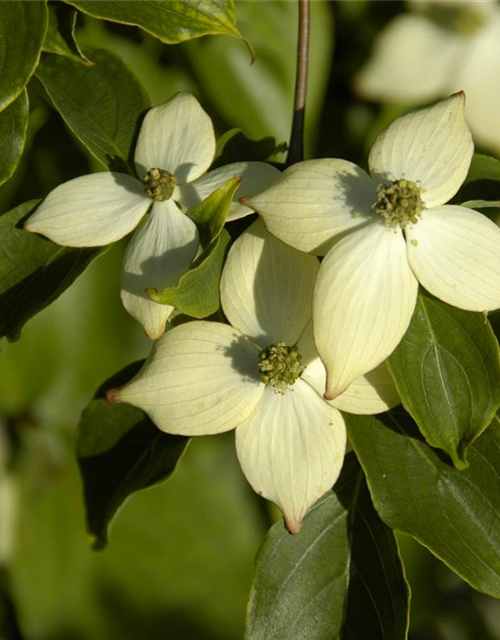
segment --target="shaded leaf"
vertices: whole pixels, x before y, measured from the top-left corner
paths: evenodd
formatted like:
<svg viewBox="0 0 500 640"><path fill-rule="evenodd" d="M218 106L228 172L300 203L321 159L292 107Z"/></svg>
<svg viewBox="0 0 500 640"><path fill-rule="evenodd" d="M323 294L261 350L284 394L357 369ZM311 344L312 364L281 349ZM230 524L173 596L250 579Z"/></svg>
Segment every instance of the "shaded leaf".
<svg viewBox="0 0 500 640"><path fill-rule="evenodd" d="M29 201L0 216L0 337L5 336L12 340L18 338L24 324L33 316L58 297L86 268L104 250L100 249L75 249L63 248L36 234L24 231L21 226L22 222L35 208L40 201Z"/></svg>
<svg viewBox="0 0 500 640"><path fill-rule="evenodd" d="M474 154L468 174L455 199L459 203L464 204L468 201L477 200L500 200L500 160L489 156L478 154Z"/></svg>
<svg viewBox="0 0 500 640"><path fill-rule="evenodd" d="M490 423L500 404L500 355L497 341L487 320L483 314L465 311L445 304L421 290L410 326L394 353L390 356L388 363L403 403L416 422L429 444L440 448L449 454L457 468L467 467L466 456L468 447Z"/></svg>
<svg viewBox="0 0 500 640"><path fill-rule="evenodd" d="M94 17L109 20L115 22L137 26L166 43L173 44L205 35L226 34L242 38L236 26L234 4L233 0L151 0L145 3L140 0L131 0L124 2L117 0L102 0L98 2L79 0L66 0L80 10Z"/></svg>
<svg viewBox="0 0 500 640"><path fill-rule="evenodd" d="M287 151L287 143L283 142L278 145L273 137L266 137L259 140L251 140L245 136L241 129L234 128L227 131L218 138L216 150L215 159L211 167L213 169L227 164L244 161L266 161L274 155L283 152Z"/></svg>
<svg viewBox="0 0 500 640"><path fill-rule="evenodd" d="M468 453L469 467L461 472L449 464L438 451L433 450L423 440L410 416L403 411L393 410L377 417L345 415L350 440L365 472L374 504L380 516L388 526L413 536L475 589L500 598L500 420L496 416L490 426L470 448Z"/></svg>
<svg viewBox="0 0 500 640"><path fill-rule="evenodd" d="M134 174L133 153L139 120L149 106L149 100L139 81L128 69L118 56L104 49L90 49L84 51L94 63L90 66L61 55L47 54L36 71L36 76L41 82L50 101L76 136L101 163L111 170L128 171Z"/></svg>
<svg viewBox="0 0 500 640"><path fill-rule="evenodd" d="M190 438L166 434L160 431L142 410L127 404L111 404L104 399L106 390L125 384L137 373L142 365L142 361L128 366L101 386L95 397L83 411L79 425L76 452L84 487L88 531L91 536L94 549L104 548L108 540L108 527L117 510L129 495L135 492L162 482L172 474Z"/></svg>
<svg viewBox="0 0 500 640"><path fill-rule="evenodd" d="M48 27L43 46L43 51L66 56L82 63L88 63L89 61L83 54L78 45L75 38L75 30L77 14L76 10L61 2L48 4L49 14Z"/></svg>
<svg viewBox="0 0 500 640"><path fill-rule="evenodd" d="M202 246L208 246L220 233L226 220L232 200L241 182L241 178L237 177L229 180L211 194L197 206L188 211L188 215L198 227Z"/></svg>
<svg viewBox="0 0 500 640"><path fill-rule="evenodd" d="M43 42L47 28L48 18L47 6L45 1L27 2L20 2L16 0L3 0L0 4L0 111L6 107L16 99L26 86L38 63Z"/></svg>
<svg viewBox="0 0 500 640"><path fill-rule="evenodd" d="M343 628L346 638L359 638L403 640L406 636L408 604L408 592L393 534L379 519L373 508L359 467L352 456L347 456L341 476L334 489L316 504L306 515L301 533L292 537L281 522L272 527L258 555L247 615L247 640L329 640L340 637Z"/></svg>
<svg viewBox="0 0 500 640"><path fill-rule="evenodd" d="M29 111L29 104L27 92L24 90L15 101L0 113L0 185L7 181L14 173L18 165L24 149Z"/></svg>

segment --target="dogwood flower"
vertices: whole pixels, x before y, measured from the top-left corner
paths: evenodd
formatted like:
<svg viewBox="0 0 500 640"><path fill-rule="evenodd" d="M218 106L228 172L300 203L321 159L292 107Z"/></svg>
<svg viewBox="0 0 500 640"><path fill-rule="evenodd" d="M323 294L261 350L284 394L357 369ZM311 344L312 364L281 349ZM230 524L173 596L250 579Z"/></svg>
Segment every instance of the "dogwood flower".
<svg viewBox="0 0 500 640"><path fill-rule="evenodd" d="M224 166L204 175L214 158L216 144L212 121L192 94L179 93L166 103L151 109L142 123L135 151L135 169L142 180L118 172L102 172L76 178L59 186L48 195L25 225L26 230L42 234L58 244L74 247L102 246L117 241L134 229L150 209L150 214L131 239L124 257L122 272L121 297L126 310L142 324L148 336L153 339L161 336L173 307L155 303L144 293L147 287L163 288L178 283L180 276L187 271L198 249L199 241L196 226L179 207L192 208L231 177L243 176L241 192L254 193L268 185L279 173L273 166L259 162L239 162ZM250 209L234 201L227 218L231 220L246 215Z"/></svg>
<svg viewBox="0 0 500 640"><path fill-rule="evenodd" d="M372 56L355 80L355 88L361 96L371 99L408 104L421 104L463 89L467 96L466 115L475 139L482 145L500 153L500 87L498 80L500 73L500 5L495 1L484 0L462 1L458 2L447 0L428 2L421 0L406 2L411 12L399 15L391 21L376 40Z"/></svg>
<svg viewBox="0 0 500 640"><path fill-rule="evenodd" d="M286 170L273 186L245 202L261 214L270 232L298 249L326 256L319 271L313 298L313 319L315 344L327 371L326 397L331 399L342 393L353 380L375 367L390 355L406 331L415 307L419 282L432 294L451 305L471 311L485 311L500 308L500 230L493 222L474 210L454 205L443 206L458 190L467 173L473 153L473 142L464 117L464 94L457 94L433 106L396 119L376 140L369 157L370 177L353 163L338 159L311 160L299 163Z"/></svg>
<svg viewBox="0 0 500 640"><path fill-rule="evenodd" d="M133 404L144 410L161 430L169 433L195 436L221 433L235 428L237 453L244 473L256 492L277 504L284 514L289 531L297 533L308 508L334 485L342 466L346 442L345 424L339 409L355 413L377 413L399 403L398 393L384 366L355 382L331 404L322 398L326 374L313 346L311 326L311 308L312 290L319 266L318 258L294 250L269 234L259 219L233 245L224 268L221 283L222 308L231 325L204 321L190 322L171 329L155 345L143 368L129 384L111 393L111 400Z"/></svg>

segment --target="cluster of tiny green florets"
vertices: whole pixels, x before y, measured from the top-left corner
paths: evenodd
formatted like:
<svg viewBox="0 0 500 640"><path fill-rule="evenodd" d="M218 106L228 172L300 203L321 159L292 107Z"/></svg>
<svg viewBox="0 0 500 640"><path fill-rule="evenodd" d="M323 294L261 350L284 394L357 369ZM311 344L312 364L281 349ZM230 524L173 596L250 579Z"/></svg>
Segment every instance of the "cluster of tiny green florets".
<svg viewBox="0 0 500 640"><path fill-rule="evenodd" d="M421 189L413 182L405 179L401 179L393 182L389 185L380 184L377 188L376 193L378 199L371 209L384 220L389 227L394 228L398 226L403 230L409 223L416 224L421 213L424 207L421 197Z"/></svg>
<svg viewBox="0 0 500 640"><path fill-rule="evenodd" d="M445 29L464 36L469 36L475 33L484 26L485 22L484 15L477 10L473 3L461 2L432 2L428 3L423 3L420 10L424 12L427 17L440 26Z"/></svg>
<svg viewBox="0 0 500 640"><path fill-rule="evenodd" d="M301 363L302 357L298 350L297 345L287 346L286 342L281 341L276 344L268 347L260 351L259 356L258 369L262 382L273 387L281 393L285 392L289 386L293 385L302 374L305 368Z"/></svg>
<svg viewBox="0 0 500 640"><path fill-rule="evenodd" d="M170 172L162 169L152 168L146 173L142 179L145 189L144 189L147 196L158 202L165 201L171 198L176 184L175 176Z"/></svg>

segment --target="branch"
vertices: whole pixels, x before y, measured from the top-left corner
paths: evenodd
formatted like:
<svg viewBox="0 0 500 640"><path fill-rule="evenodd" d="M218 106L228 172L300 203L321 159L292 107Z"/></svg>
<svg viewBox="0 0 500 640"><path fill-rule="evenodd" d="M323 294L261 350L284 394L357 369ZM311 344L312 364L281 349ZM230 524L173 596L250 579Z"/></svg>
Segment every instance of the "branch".
<svg viewBox="0 0 500 640"><path fill-rule="evenodd" d="M309 10L309 0L298 0L299 8L299 23L297 53L297 65L293 116L289 150L286 163L291 164L304 160L304 126L307 89L310 17Z"/></svg>

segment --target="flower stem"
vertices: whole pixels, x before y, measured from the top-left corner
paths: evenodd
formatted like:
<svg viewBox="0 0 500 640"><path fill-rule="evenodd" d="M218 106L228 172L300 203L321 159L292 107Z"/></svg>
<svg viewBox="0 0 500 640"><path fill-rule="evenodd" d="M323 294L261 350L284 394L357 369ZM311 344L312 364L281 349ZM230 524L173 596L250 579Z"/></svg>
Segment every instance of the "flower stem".
<svg viewBox="0 0 500 640"><path fill-rule="evenodd" d="M297 63L293 117L289 149L287 159L287 164L291 164L304 160L304 127L307 86L309 44L310 12L309 0L298 0L299 12L298 38L297 51Z"/></svg>

